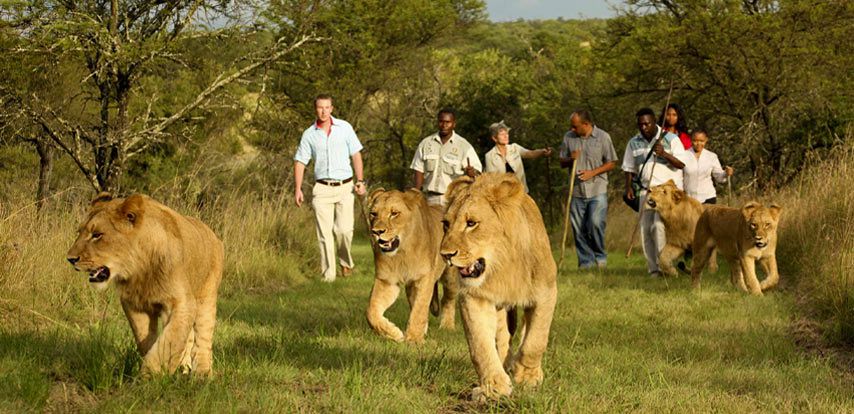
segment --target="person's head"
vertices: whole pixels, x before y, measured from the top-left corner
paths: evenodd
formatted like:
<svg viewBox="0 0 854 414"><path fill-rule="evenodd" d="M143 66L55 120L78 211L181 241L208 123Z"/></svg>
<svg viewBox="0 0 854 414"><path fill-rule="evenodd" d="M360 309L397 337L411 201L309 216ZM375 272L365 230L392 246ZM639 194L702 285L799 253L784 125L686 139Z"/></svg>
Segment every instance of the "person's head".
<svg viewBox="0 0 854 414"><path fill-rule="evenodd" d="M661 115L659 122L660 126L667 128L674 127L679 132L688 132L687 123L687 119L681 106L676 103L670 103L665 108Z"/></svg>
<svg viewBox="0 0 854 414"><path fill-rule="evenodd" d="M438 112L437 119L437 126L439 130L439 136L444 137L450 136L453 132L455 127L456 115L454 110L450 108L443 108Z"/></svg>
<svg viewBox="0 0 854 414"><path fill-rule="evenodd" d="M655 115L653 110L648 107L640 109L636 114L637 120L637 125L640 132L648 141L654 138L657 132L657 126L655 122Z"/></svg>
<svg viewBox="0 0 854 414"><path fill-rule="evenodd" d="M700 153L705 147L708 142L708 137L706 132L702 130L697 130L692 133L692 147L696 153Z"/></svg>
<svg viewBox="0 0 854 414"><path fill-rule="evenodd" d="M333 110L332 100L332 96L328 94L320 94L314 100L317 119L322 122L326 122L331 118L331 114Z"/></svg>
<svg viewBox="0 0 854 414"><path fill-rule="evenodd" d="M591 114L586 109L576 109L570 117L571 129L578 137L585 137L591 135L593 128L593 122Z"/></svg>
<svg viewBox="0 0 854 414"><path fill-rule="evenodd" d="M490 136L496 145L509 145L509 132L510 128L502 121L495 123L491 124L489 128L490 132Z"/></svg>

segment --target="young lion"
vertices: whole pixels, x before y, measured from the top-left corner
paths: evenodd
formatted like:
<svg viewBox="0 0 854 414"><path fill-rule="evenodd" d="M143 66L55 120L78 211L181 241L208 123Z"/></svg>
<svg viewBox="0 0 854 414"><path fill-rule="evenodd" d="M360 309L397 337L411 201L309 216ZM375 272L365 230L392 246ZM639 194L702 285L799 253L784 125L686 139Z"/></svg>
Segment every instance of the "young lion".
<svg viewBox="0 0 854 414"><path fill-rule="evenodd" d="M212 374L212 340L216 316L216 300L223 269L223 245L214 233L201 221L180 214L144 195L135 194L125 199L113 199L108 193L101 193L92 202L86 220L80 225L77 238L67 254L67 259L76 270L88 272L90 283L103 290L111 281L118 291L123 309L131 326L139 351L143 357L143 373L173 372L179 367L203 375ZM158 320L163 317L163 332L158 335Z"/></svg>
<svg viewBox="0 0 854 414"><path fill-rule="evenodd" d="M404 192L379 189L372 192L369 199L371 207L370 212L371 235L377 243L374 252L376 272L367 313L368 322L376 332L392 340L422 343L428 327L428 309L435 284L442 277L444 290L441 306L440 328L453 329L456 292L458 290L455 278L443 277L445 265L439 253L439 246L442 236L441 211L439 207L429 206L420 191L414 189ZM384 313L395 301L399 293L399 284L404 284L411 309L406 334L384 317Z"/></svg>
<svg viewBox="0 0 854 414"><path fill-rule="evenodd" d="M754 295L762 295L763 291L775 287L779 280L775 252L777 240L777 228L782 208L774 204L767 208L757 202L748 202L741 210L722 206L711 206L703 213L698 221L693 242L695 254L692 270L692 280L694 288L700 288L700 276L712 249L716 247L730 262L732 283ZM767 275L760 285L754 266L757 259Z"/></svg>
<svg viewBox="0 0 854 414"><path fill-rule="evenodd" d="M556 267L541 214L533 200L526 194L520 181L510 174L488 173L475 178L460 177L450 185L446 194L450 204L444 216L445 234L441 248L442 255L458 272L461 282L461 311L471 357L479 377L479 386L473 390L473 397L479 400L511 394L512 386L506 367L510 370L516 383L534 386L543 381L542 357L546 349L557 296ZM508 353L510 337L506 321L506 309L515 306L524 308L522 343L517 355L512 356Z"/></svg>
<svg viewBox="0 0 854 414"><path fill-rule="evenodd" d="M705 209L704 205L689 196L683 191L678 188L673 180L669 180L665 183L651 188L647 200L647 207L658 212L665 227L666 244L659 255L659 266L664 273L669 276L677 276L676 270L672 264L673 260L683 255L691 246L697 221ZM716 255L713 249L710 259L710 269L713 273L717 271Z"/></svg>

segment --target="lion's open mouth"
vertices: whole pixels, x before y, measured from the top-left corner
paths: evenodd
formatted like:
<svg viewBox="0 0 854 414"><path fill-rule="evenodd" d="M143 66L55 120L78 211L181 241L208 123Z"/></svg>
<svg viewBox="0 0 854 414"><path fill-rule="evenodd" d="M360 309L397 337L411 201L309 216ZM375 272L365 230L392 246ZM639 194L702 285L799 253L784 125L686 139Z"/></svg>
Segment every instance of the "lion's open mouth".
<svg viewBox="0 0 854 414"><path fill-rule="evenodd" d="M461 277L466 278L476 278L480 277L483 273L485 269L485 261L482 257L466 268L458 267Z"/></svg>
<svg viewBox="0 0 854 414"><path fill-rule="evenodd" d="M766 247L767 245L767 243L762 241L757 241L755 244L756 247L761 249Z"/></svg>
<svg viewBox="0 0 854 414"><path fill-rule="evenodd" d="M655 208L657 205L655 201L651 199L649 199L648 198L647 203L650 208Z"/></svg>
<svg viewBox="0 0 854 414"><path fill-rule="evenodd" d="M392 240L385 240L378 238L377 240L377 244L382 252L387 253L395 251L399 247L400 243L399 237L395 236Z"/></svg>
<svg viewBox="0 0 854 414"><path fill-rule="evenodd" d="M104 282L108 280L110 276L110 270L105 265L89 272L89 283L100 283Z"/></svg>

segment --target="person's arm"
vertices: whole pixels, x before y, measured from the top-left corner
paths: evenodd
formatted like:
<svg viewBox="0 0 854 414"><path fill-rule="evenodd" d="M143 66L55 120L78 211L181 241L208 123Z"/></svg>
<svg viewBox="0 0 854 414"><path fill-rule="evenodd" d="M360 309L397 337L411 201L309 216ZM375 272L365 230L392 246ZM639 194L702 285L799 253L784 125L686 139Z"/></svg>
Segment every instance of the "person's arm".
<svg viewBox="0 0 854 414"><path fill-rule="evenodd" d="M654 148L655 154L659 157L664 159L672 166L677 169L683 169L685 165L678 157L672 154L665 151L661 143L657 142ZM671 142L671 149L674 153L679 152L685 152L681 147L682 146L681 142L676 142L678 143ZM679 145L678 149L673 145Z"/></svg>
<svg viewBox="0 0 854 414"><path fill-rule="evenodd" d="M634 173L629 172L625 172L625 194L627 199L632 200L635 198L634 190L633 189L631 184L634 176Z"/></svg>
<svg viewBox="0 0 854 414"><path fill-rule="evenodd" d="M421 190L423 184L424 178L423 172L415 170L413 178L414 188Z"/></svg>
<svg viewBox="0 0 854 414"><path fill-rule="evenodd" d="M411 169L414 170L413 181L414 188L418 189L419 191L422 190L422 186L424 181L424 161L421 154L422 148L422 144L419 144L413 156L413 159L410 166Z"/></svg>
<svg viewBox="0 0 854 414"><path fill-rule="evenodd" d="M357 195L364 195L366 191L366 186L364 182L363 169L363 162L361 153L362 152L358 151L351 155L355 179L356 183L354 189Z"/></svg>
<svg viewBox="0 0 854 414"><path fill-rule="evenodd" d="M559 151L559 160L561 168L570 168L572 164L572 160L577 158L580 154L580 149L572 152L569 151L569 145L566 136L561 143Z"/></svg>
<svg viewBox="0 0 854 414"><path fill-rule="evenodd" d="M300 207L304 199L304 196L301 188L305 170L306 165L299 161L295 161L294 166L294 172L295 194L294 198L297 206Z"/></svg>
<svg viewBox="0 0 854 414"><path fill-rule="evenodd" d="M466 164L464 168L466 175L473 178L482 173L483 167L477 154L472 146L469 146L466 157Z"/></svg>
<svg viewBox="0 0 854 414"><path fill-rule="evenodd" d="M547 157L552 155L553 149L550 147L534 150L526 150L525 152L521 152L521 157L525 159L536 159L545 156Z"/></svg>

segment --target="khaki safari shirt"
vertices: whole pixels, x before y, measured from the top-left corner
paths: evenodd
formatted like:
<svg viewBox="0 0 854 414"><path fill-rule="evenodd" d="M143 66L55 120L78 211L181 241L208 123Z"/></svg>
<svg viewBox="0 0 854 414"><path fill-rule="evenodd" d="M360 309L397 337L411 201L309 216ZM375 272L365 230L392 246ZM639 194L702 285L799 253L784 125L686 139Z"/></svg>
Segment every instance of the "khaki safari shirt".
<svg viewBox="0 0 854 414"><path fill-rule="evenodd" d="M448 142L443 144L437 132L423 139L420 143L414 155L410 168L424 174L424 179L422 191L430 193L444 194L449 184L455 179L465 174L465 169L469 164L478 171L482 171L482 166L477 154L472 146L465 139L454 132Z"/></svg>

